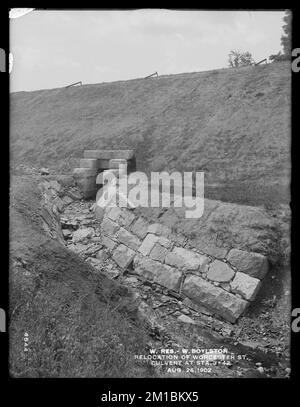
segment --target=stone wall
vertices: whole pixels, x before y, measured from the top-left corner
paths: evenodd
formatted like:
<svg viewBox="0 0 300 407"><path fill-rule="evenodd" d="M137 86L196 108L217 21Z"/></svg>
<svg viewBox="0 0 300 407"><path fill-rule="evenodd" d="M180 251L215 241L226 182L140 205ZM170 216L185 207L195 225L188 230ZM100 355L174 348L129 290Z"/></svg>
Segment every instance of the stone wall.
<svg viewBox="0 0 300 407"><path fill-rule="evenodd" d="M269 267L269 249L274 239L274 224L260 208L244 207L238 205L206 200L206 210L198 226L196 233L192 230L197 239L188 238L189 234L178 233L182 208L165 211L155 210L159 216L154 220L146 217L140 209L114 207L94 205L95 219L100 222L101 242L109 256L122 272L133 274L140 280L157 284L169 291L183 301L189 301L226 320L233 323L244 313L248 306L255 298ZM87 150L80 162L80 168L74 169L74 177L85 198L93 198L100 199L108 185L104 186L104 176L110 173L119 178L126 172L136 171L134 154L132 150ZM194 220L184 220L189 229L197 224ZM173 227L176 223L176 233Z"/></svg>
<svg viewBox="0 0 300 407"><path fill-rule="evenodd" d="M169 290L180 299L187 299L232 323L244 313L250 303L254 300L269 266L267 258L263 254L232 248L227 254L225 258L219 259L192 246L185 236L173 232L171 228L159 223L151 223L142 216L137 215L131 209L115 207L107 207L101 213L101 239L117 266L124 271L135 275L140 279L156 283Z"/></svg>
<svg viewBox="0 0 300 407"><path fill-rule="evenodd" d="M138 280L161 286L163 291L190 307L210 315L214 314L233 324L244 312L249 304L254 300L261 285L261 281L268 271L269 265L267 257L260 253L234 248L228 249L226 254L221 257L217 257L200 244L195 247L195 242L160 222L152 222L137 211L133 209L114 207L107 207L98 212L89 210L90 223L94 217L95 227L99 232L97 240L97 262L103 259L109 259L119 274L135 275ZM39 185L42 193L42 216L44 228L50 235L63 243L71 237L73 244L90 236L82 236L91 232L85 223L82 229L77 224L72 234L69 229L70 225L65 228L62 214L66 207L75 201L81 200L82 196L76 188L72 177L64 177L60 180L48 180Z"/></svg>

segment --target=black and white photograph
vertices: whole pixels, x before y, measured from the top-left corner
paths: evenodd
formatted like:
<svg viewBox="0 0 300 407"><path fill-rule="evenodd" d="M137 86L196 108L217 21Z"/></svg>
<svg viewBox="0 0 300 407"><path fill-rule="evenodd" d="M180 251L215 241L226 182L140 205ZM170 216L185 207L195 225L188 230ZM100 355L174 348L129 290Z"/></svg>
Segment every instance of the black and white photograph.
<svg viewBox="0 0 300 407"><path fill-rule="evenodd" d="M9 47L7 73L9 77L9 167L10 172L9 211L9 304L7 329L9 337L9 376L14 379L68 378L227 379L291 379L291 210L292 74L300 70L300 53L292 49L293 10L287 9L260 10L156 9L57 9L11 8L9 12ZM99 392L100 401L134 404L137 399L154 402L198 401L197 391L188 395L176 393L176 384L172 393L162 392L137 393Z"/></svg>

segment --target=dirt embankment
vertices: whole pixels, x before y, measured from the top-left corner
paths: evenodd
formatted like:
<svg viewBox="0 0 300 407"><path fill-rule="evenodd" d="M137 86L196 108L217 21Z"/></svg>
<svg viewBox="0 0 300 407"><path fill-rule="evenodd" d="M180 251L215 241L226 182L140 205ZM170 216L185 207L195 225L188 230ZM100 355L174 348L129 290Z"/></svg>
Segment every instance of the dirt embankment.
<svg viewBox="0 0 300 407"><path fill-rule="evenodd" d="M157 78L98 84L79 87L16 93L11 95L11 144L12 166L27 164L34 166L47 166L64 171L74 169L84 149L115 148L134 148L137 156L137 169L149 171L205 171L206 197L228 201L254 204L275 201L288 201L290 164L290 91L291 79L289 63L281 62L263 66L216 70L205 72L165 76Z"/></svg>
<svg viewBox="0 0 300 407"><path fill-rule="evenodd" d="M56 240L50 238L42 228L41 196L38 188L39 178L30 177L13 177L11 186L10 241L10 374L15 377L148 377L153 375L149 366L137 363L133 356L145 351L148 334L136 324L136 308L132 294L128 289L107 278L102 272L95 274L90 266ZM24 351L24 338L27 334L29 351Z"/></svg>

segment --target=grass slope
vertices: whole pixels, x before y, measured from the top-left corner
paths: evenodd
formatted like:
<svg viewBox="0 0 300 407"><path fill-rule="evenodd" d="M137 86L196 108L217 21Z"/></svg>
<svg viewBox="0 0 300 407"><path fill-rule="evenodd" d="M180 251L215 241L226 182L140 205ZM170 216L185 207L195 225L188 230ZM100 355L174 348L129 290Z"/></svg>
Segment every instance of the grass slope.
<svg viewBox="0 0 300 407"><path fill-rule="evenodd" d="M165 76L145 80L141 79L57 89L15 93L11 95L11 152L12 164L29 164L33 166L46 166L65 171L77 166L84 149L111 148L135 148L139 170L152 170L205 171L206 182L214 187L228 185L248 188L249 183L260 189L267 189L272 185L287 187L290 170L290 88L291 82L290 67L288 63L283 62L261 66Z"/></svg>
<svg viewBox="0 0 300 407"><path fill-rule="evenodd" d="M152 377L154 373L149 366L137 363L134 358L135 354L145 353L146 343L149 337L137 318L137 306L132 295L126 288L107 278L101 273L93 273L90 266L58 242L48 237L42 229L40 211L40 199L37 185L39 181L31 177L13 177L11 193L10 228L10 311L9 319L10 345L9 359L11 376L16 377ZM27 334L29 351L24 351L24 335Z"/></svg>

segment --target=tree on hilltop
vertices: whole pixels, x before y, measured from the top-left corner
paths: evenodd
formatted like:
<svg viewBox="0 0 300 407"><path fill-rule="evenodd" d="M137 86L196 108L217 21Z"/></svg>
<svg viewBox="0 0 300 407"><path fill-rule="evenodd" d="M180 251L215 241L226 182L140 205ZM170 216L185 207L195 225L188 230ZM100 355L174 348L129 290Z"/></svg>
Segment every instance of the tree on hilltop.
<svg viewBox="0 0 300 407"><path fill-rule="evenodd" d="M238 67L252 65L254 62L254 60L251 53L249 52L243 52L236 50L231 50L231 51L228 56L228 61L229 67Z"/></svg>

